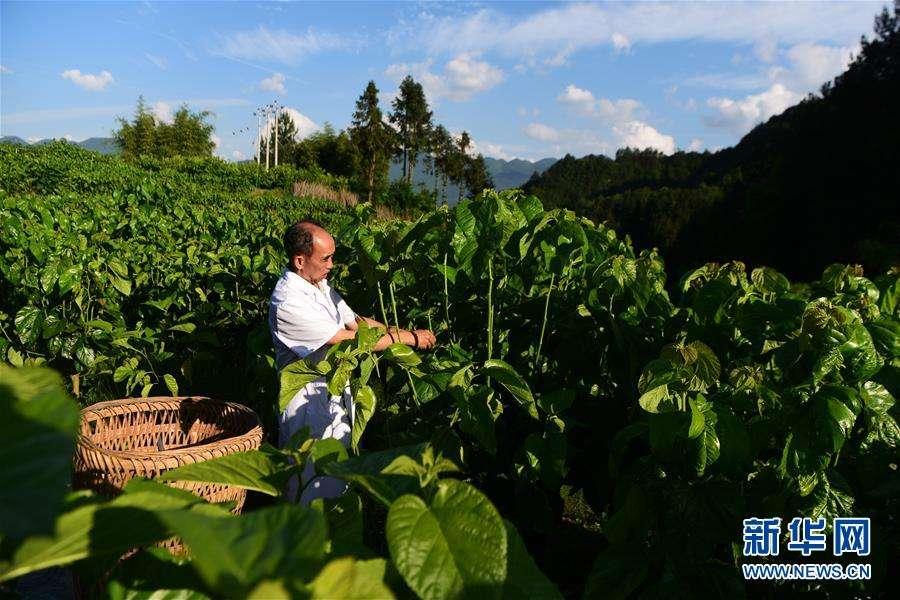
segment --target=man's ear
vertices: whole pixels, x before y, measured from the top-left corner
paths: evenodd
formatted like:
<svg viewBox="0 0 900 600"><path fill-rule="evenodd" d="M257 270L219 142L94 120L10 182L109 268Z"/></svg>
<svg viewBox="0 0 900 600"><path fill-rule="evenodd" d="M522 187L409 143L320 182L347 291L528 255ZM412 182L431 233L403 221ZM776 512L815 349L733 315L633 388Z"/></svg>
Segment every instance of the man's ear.
<svg viewBox="0 0 900 600"><path fill-rule="evenodd" d="M292 269L296 272L300 272L299 271L303 265L304 256L298 254L293 256L291 262Z"/></svg>

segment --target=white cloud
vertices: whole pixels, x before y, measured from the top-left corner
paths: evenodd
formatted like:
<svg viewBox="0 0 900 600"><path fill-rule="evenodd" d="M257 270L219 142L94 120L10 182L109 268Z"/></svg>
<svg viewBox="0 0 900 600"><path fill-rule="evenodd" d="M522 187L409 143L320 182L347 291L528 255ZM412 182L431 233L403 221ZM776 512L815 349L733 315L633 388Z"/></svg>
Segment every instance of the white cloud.
<svg viewBox="0 0 900 600"><path fill-rule="evenodd" d="M555 129L549 126L537 122L531 123L524 127L523 131L525 135L533 139L544 142L555 142L560 140L560 133Z"/></svg>
<svg viewBox="0 0 900 600"><path fill-rule="evenodd" d="M627 36L623 34L617 32L612 34L612 38L611 38L614 50L618 52L625 52L630 51L631 43Z"/></svg>
<svg viewBox="0 0 900 600"><path fill-rule="evenodd" d="M505 76L502 70L483 61L478 60L476 56L464 53L453 58L444 65L443 72L439 74L431 70L432 62L391 64L384 73L398 83L407 75L411 75L422 85L430 104L444 98L456 101L466 101L476 94L491 89L503 81Z"/></svg>
<svg viewBox="0 0 900 600"><path fill-rule="evenodd" d="M697 138L693 138L688 146L688 150L694 152L701 152L704 147L704 143L702 139Z"/></svg>
<svg viewBox="0 0 900 600"><path fill-rule="evenodd" d="M774 61L777 55L778 47L777 41L774 38L768 37L758 40L754 46L754 54L759 60L765 63L770 63Z"/></svg>
<svg viewBox="0 0 900 600"><path fill-rule="evenodd" d="M719 113L708 121L710 125L729 128L737 132L744 132L756 124L764 121L774 115L779 114L802 98L802 95L787 89L783 84L774 84L766 91L737 100L723 97L716 97L708 99L707 104Z"/></svg>
<svg viewBox="0 0 900 600"><path fill-rule="evenodd" d="M150 62L162 70L167 70L167 62L165 58L161 57L145 52L144 53L144 57Z"/></svg>
<svg viewBox="0 0 900 600"><path fill-rule="evenodd" d="M260 89L264 91L272 91L282 95L286 94L285 81L285 76L280 73L276 73L268 78L262 80L259 85Z"/></svg>
<svg viewBox="0 0 900 600"><path fill-rule="evenodd" d="M522 117L526 117L530 116L535 118L540 115L540 110L537 108L528 109L527 107L521 106L517 110L518 116Z"/></svg>
<svg viewBox="0 0 900 600"><path fill-rule="evenodd" d="M65 133L63 137L66 141L72 142L74 139L73 135L69 133Z"/></svg>
<svg viewBox="0 0 900 600"><path fill-rule="evenodd" d="M569 106L579 112L585 114L590 114L595 110L596 100L591 92L570 84L566 88L557 98L558 101Z"/></svg>
<svg viewBox="0 0 900 600"><path fill-rule="evenodd" d="M211 140L214 144L214 150L218 150L220 148L221 144L221 138L215 134L213 133L210 137Z"/></svg>
<svg viewBox="0 0 900 600"><path fill-rule="evenodd" d="M104 70L95 75L86 73L82 74L80 70L76 69L71 69L63 72L61 75L64 79L68 79L77 85L89 91L101 91L107 87L113 81L113 77L109 71Z"/></svg>
<svg viewBox="0 0 900 600"><path fill-rule="evenodd" d="M280 62L286 64L294 64L311 55L326 51L346 49L357 44L352 40L328 33L315 32L311 27L304 33L296 34L283 30L270 30L263 25L254 30L238 32L223 39L216 53L232 58Z"/></svg>
<svg viewBox="0 0 900 600"><path fill-rule="evenodd" d="M30 144L32 144L38 141L43 138L41 138L36 136L30 136L25 140Z"/></svg>
<svg viewBox="0 0 900 600"><path fill-rule="evenodd" d="M128 105L80 107L71 108L31 110L5 114L3 120L4 125L39 123L50 121L81 119L93 117L111 117L131 111L135 107Z"/></svg>
<svg viewBox="0 0 900 600"><path fill-rule="evenodd" d="M246 157L242 152L238 150L234 150L232 153L232 158L237 161L244 160Z"/></svg>
<svg viewBox="0 0 900 600"><path fill-rule="evenodd" d="M650 3L585 4L579 3L551 7L525 16L513 16L490 8L448 15L424 11L401 23L388 33L388 43L395 48L423 50L431 55L453 55L470 52L494 51L516 59L529 66L564 64L566 56L581 49L604 46L620 51L633 44L693 40L740 43L758 45L757 52L765 56L771 50L772 40L789 45L809 42L847 44L857 39L859 32L870 30L872 15L882 7L880 2L811 3L807 2L748 2Z"/></svg>
<svg viewBox="0 0 900 600"><path fill-rule="evenodd" d="M311 119L294 108L288 107L283 107L280 111L288 114L293 121L297 129L296 140L304 139L322 128ZM262 136L265 138L271 130L271 123L263 123Z"/></svg>
<svg viewBox="0 0 900 600"><path fill-rule="evenodd" d="M0 74L11 74L15 72L4 65L0 65Z"/></svg>
<svg viewBox="0 0 900 600"><path fill-rule="evenodd" d="M793 46L786 52L791 65L786 77L796 88L803 91L820 86L845 70L849 66L852 55L858 52L858 47L836 47L805 43Z"/></svg>
<svg viewBox="0 0 900 600"><path fill-rule="evenodd" d="M172 123L173 119L172 106L168 103L164 101L159 101L154 103L151 109L151 113L153 114L157 121L164 123Z"/></svg>
<svg viewBox="0 0 900 600"><path fill-rule="evenodd" d="M632 120L634 114L642 105L635 99L624 99L612 100L605 98L596 99L592 92L570 84L558 95L557 100L575 110L582 115L597 117L607 121L615 123Z"/></svg>
<svg viewBox="0 0 900 600"><path fill-rule="evenodd" d="M616 137L618 147L627 147L637 149L655 149L667 154L672 154L675 150L675 141L673 137L661 133L648 124L638 121L630 121L613 127L613 132Z"/></svg>

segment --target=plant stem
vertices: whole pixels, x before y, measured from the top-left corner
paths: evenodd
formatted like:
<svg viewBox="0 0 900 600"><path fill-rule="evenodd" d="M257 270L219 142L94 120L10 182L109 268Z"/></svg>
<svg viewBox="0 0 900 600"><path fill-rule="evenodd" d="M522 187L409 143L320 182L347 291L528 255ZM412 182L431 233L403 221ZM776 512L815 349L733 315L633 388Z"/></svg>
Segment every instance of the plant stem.
<svg viewBox="0 0 900 600"><path fill-rule="evenodd" d="M385 325L385 327L389 329L389 322L387 316L383 299L383 295L381 287L380 282L376 282L379 302L383 322Z"/></svg>
<svg viewBox="0 0 900 600"><path fill-rule="evenodd" d="M549 303L554 283L555 273L551 274L550 285L548 289L545 304L542 323L540 333L538 346L533 369L537 369L540 360L542 345L542 341L544 336L548 313Z"/></svg>
<svg viewBox="0 0 900 600"><path fill-rule="evenodd" d="M394 286L393 282L389 282L389 289L394 317L397 330L398 339L399 339L400 331L398 315L396 302L394 292ZM415 389L411 373L404 367L402 367L406 374L412 394L417 405L419 405L419 401L416 389Z"/></svg>
<svg viewBox="0 0 900 600"><path fill-rule="evenodd" d="M493 289L493 282L492 259L488 259L488 281L487 304L488 315L487 328L487 359L490 360L493 354L493 305L492 301Z"/></svg>
<svg viewBox="0 0 900 600"><path fill-rule="evenodd" d="M444 295L445 303L445 322L447 327L451 332L451 339L455 340L455 336L453 336L451 327L450 326L448 281L446 269L447 267L447 254L445 251L443 258L443 264L444 268L443 273Z"/></svg>

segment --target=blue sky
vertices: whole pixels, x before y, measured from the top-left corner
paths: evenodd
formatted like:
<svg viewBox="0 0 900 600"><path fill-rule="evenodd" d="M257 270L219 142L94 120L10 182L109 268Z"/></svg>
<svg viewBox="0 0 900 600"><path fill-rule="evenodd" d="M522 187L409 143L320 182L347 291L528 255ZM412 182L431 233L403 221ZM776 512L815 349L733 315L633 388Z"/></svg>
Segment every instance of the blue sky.
<svg viewBox="0 0 900 600"><path fill-rule="evenodd" d="M3 2L0 9L0 133L34 140L47 137L85 138L110 135L118 116L130 117L141 93L160 119L167 119L180 104L213 112L218 155L233 161L251 156L256 125L253 109L274 100L289 108L304 135L329 122L339 129L348 125L357 98L371 78L380 87L382 109L387 111L401 79L409 73L424 85L437 121L456 133L467 130L485 156L530 159L615 152L620 146L653 147L669 153L679 149L714 149L735 144L755 124L783 111L844 69L863 35L871 35L873 19L884 2L634 2L630 3L398 2Z"/></svg>

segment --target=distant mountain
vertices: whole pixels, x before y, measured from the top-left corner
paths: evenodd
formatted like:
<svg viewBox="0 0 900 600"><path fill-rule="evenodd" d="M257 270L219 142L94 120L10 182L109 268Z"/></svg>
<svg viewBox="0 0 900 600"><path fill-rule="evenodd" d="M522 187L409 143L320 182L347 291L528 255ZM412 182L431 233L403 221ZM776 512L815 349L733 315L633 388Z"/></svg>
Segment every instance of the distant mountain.
<svg viewBox="0 0 900 600"><path fill-rule="evenodd" d="M82 148L104 154L119 154L120 151L113 138L92 137L79 142L68 142ZM0 139L0 143L6 143L16 145L42 145L57 141L52 138L47 138L39 140L30 144L25 140L17 136L5 136Z"/></svg>
<svg viewBox="0 0 900 600"><path fill-rule="evenodd" d="M494 182L495 188L499 190L517 188L525 184L534 173L541 174L558 160L553 158L546 158L535 162L519 159L507 160L485 157L485 165ZM418 186L425 186L429 189L435 189L435 178L426 171L424 166L420 160L413 171L413 185ZM449 204L455 204L460 195L457 185L449 184L446 190L446 197ZM400 179L402 175L402 162L396 161L391 164L389 175L391 182ZM439 201L441 196L440 181L437 181Z"/></svg>
<svg viewBox="0 0 900 600"><path fill-rule="evenodd" d="M535 162L519 159L507 160L485 157L485 164L494 182L496 189L506 189L522 187L534 173L541 174L553 165L558 160L554 158L545 158Z"/></svg>
<svg viewBox="0 0 900 600"><path fill-rule="evenodd" d="M863 39L861 52L844 73L822 87L821 95L812 95L750 131L736 146L713 153L677 153L669 157L653 151L620 150L614 159L603 156L564 157L541 175L526 182L525 190L540 197L547 207L565 207L599 221L607 221L622 233L630 235L638 248L659 247L672 273L678 274L709 261L741 260L751 266L769 265L796 279L818 279L825 267L834 262L863 264L867 274L876 275L900 263L900 168L896 165L900 150L900 14L900 1L891 15L887 10L877 18L875 39Z"/></svg>

